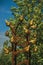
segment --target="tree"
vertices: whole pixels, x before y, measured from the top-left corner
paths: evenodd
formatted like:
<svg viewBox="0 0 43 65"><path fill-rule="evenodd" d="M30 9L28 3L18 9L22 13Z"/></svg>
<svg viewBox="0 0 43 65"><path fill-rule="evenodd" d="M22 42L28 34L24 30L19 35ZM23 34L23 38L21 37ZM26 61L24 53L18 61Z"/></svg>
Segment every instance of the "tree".
<svg viewBox="0 0 43 65"><path fill-rule="evenodd" d="M43 47L43 43L42 45L43 41L43 1L41 0L13 0L17 5L17 7L12 7L11 9L13 16L14 14L14 19L10 19L9 23L7 20L6 22L7 26L11 27L10 28L10 32L9 30L7 37L8 35L11 40L11 44L12 42L13 44L16 52L16 48L15 44L19 46L17 46L17 51L19 47L19 50L25 48L23 47L30 46L27 48L30 48L26 54L26 52L22 53L25 55L23 56L27 58L28 55L28 61L30 58L30 64L33 65L39 65L37 64L42 65L43 65L43 61L42 63L43 59L43 54L42 56L43 51L41 50ZM16 54L19 52L15 53L17 52L14 53ZM26 47L25 51L27 49ZM20 55L21 57L21 54ZM15 58L16 60L16 57ZM18 63L18 60L17 61Z"/></svg>
<svg viewBox="0 0 43 65"><path fill-rule="evenodd" d="M0 65L11 65L12 61L11 63L11 52L10 54L8 50L9 44L8 40L6 40L3 45L2 52L1 50L0 57ZM7 49L7 50L6 51L6 49Z"/></svg>

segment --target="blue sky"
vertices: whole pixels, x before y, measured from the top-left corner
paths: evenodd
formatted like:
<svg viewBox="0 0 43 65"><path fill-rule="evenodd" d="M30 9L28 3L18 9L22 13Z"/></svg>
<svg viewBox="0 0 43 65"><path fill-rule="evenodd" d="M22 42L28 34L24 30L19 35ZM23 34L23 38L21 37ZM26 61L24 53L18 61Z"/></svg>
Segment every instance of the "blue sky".
<svg viewBox="0 0 43 65"><path fill-rule="evenodd" d="M11 0L0 0L0 32L5 32L6 30L7 29L8 29L5 24L5 19L10 19L8 18L12 17L11 11L10 10L11 6L16 6L16 4Z"/></svg>
<svg viewBox="0 0 43 65"><path fill-rule="evenodd" d="M5 31L9 29L8 28L5 23L5 19L7 19L7 20L12 17L12 11L11 13L10 9L12 6L16 6L16 4L12 1L14 0L0 0L0 48L3 44L3 43L7 38L5 36Z"/></svg>

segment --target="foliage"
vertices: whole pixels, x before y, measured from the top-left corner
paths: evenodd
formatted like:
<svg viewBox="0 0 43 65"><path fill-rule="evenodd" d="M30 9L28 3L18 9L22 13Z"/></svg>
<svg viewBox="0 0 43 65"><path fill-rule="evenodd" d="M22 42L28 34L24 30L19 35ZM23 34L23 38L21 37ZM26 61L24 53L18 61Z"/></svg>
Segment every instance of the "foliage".
<svg viewBox="0 0 43 65"><path fill-rule="evenodd" d="M13 0L17 4L18 7L13 7L11 9L13 15L14 15L14 19L10 19L9 22L6 22L8 26L10 26L9 35L8 35L11 40L10 41L12 42L13 41L15 42L15 40L14 41L12 36L12 29L15 30L13 32L15 31L17 37L18 36L21 37L21 40L18 41L18 38L17 39L16 42L18 42L18 44L22 44L23 45L24 44L25 45L25 43L27 41L27 38L26 38L28 34L28 41L30 46L30 53L31 53L31 56L28 58L29 61L29 58L30 58L31 61L31 65L38 65L39 64L39 65L43 65L43 52L42 49L43 49L43 1L42 0ZM24 59L27 58L27 55L28 53L26 54L26 53L21 53L21 54L19 54L19 56L17 57L17 64L18 62L23 60L23 57ZM24 48L22 47L21 46L19 47L19 46L17 46L17 50L18 50L18 48L19 48L19 50ZM12 38L11 37L12 37ZM27 45L27 44L26 45ZM26 55L26 56L25 56ZM21 60L20 60L21 59Z"/></svg>
<svg viewBox="0 0 43 65"><path fill-rule="evenodd" d="M5 54L4 48L6 47L7 49L8 45L8 41L6 40L4 43L2 50L0 54L0 65L11 65L12 64L11 61L11 53L7 54Z"/></svg>

